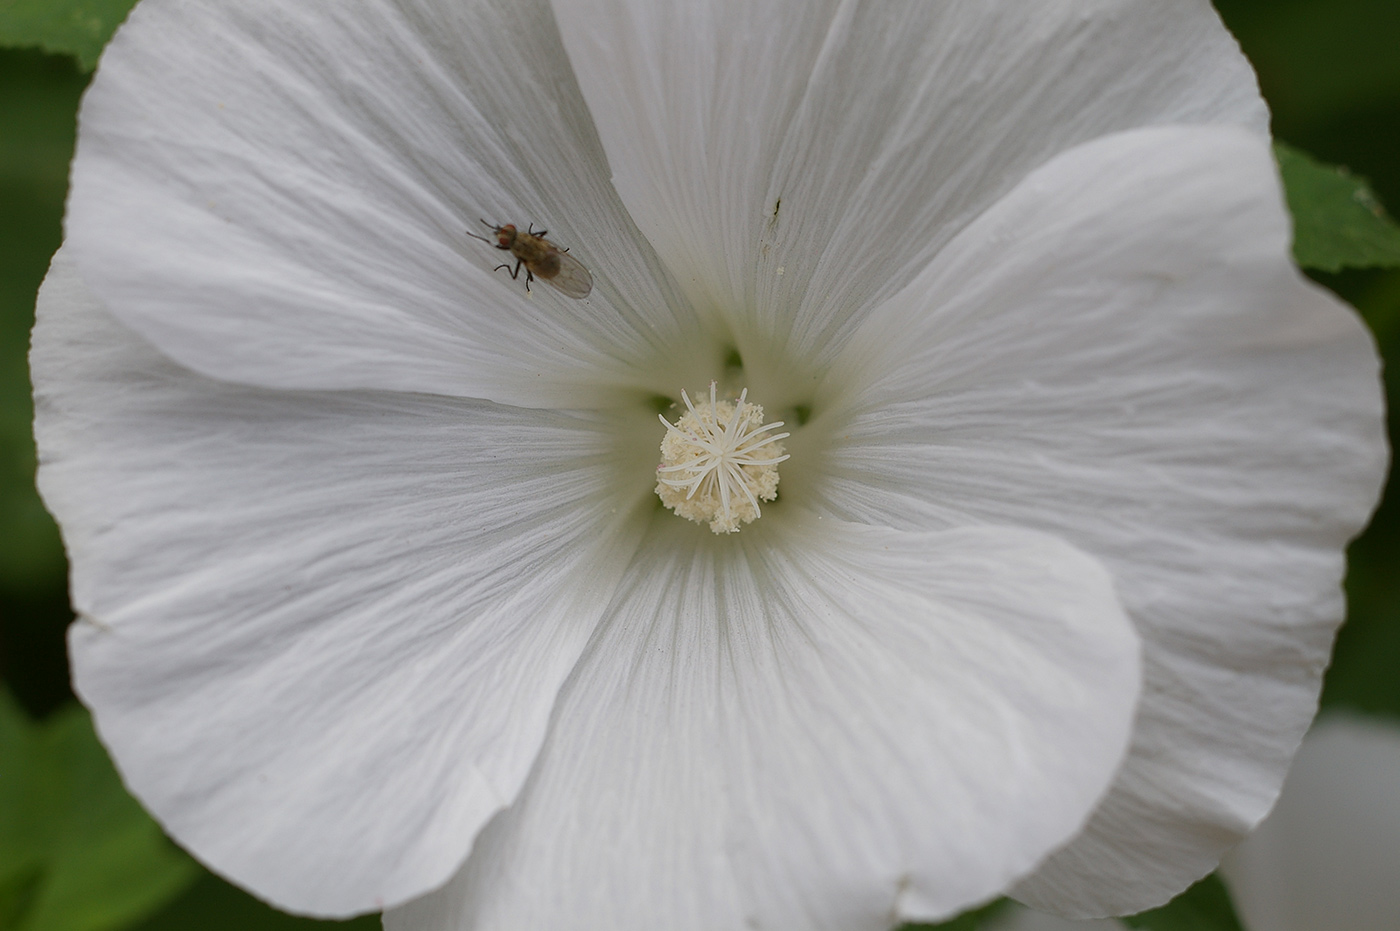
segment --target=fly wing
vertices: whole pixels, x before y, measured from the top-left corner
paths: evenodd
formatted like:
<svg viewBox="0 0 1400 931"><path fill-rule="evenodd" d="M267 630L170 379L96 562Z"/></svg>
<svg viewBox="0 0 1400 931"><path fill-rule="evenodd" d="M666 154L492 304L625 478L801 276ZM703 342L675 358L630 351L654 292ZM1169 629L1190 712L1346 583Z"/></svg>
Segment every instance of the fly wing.
<svg viewBox="0 0 1400 931"><path fill-rule="evenodd" d="M593 281L591 274L585 266L566 252L557 252L560 263L559 273L551 277L541 279L570 298L579 299L585 298L592 291Z"/></svg>

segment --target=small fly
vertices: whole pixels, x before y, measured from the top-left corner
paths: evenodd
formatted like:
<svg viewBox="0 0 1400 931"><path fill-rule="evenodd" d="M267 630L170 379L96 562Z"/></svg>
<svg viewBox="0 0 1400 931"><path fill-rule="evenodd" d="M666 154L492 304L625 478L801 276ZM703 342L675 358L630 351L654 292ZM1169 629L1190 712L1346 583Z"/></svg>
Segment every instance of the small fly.
<svg viewBox="0 0 1400 931"><path fill-rule="evenodd" d="M590 294L593 284L592 275L583 264L568 254L568 250L559 247L545 238L548 230L534 231L531 224L528 232L522 233L512 224L497 226L483 219L482 223L492 230L495 240L469 233L473 237L495 245L498 249L510 252L516 260L513 270L509 262L497 266L492 270L509 269L512 279L517 279L523 266L525 272L527 293L531 281L537 278L544 281L570 298L581 299Z"/></svg>

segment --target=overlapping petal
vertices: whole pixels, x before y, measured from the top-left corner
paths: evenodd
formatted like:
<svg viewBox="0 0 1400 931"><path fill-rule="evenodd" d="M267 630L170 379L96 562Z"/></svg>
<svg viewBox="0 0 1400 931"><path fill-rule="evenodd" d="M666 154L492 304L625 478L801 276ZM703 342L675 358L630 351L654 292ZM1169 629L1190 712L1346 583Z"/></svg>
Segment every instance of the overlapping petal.
<svg viewBox="0 0 1400 931"><path fill-rule="evenodd" d="M596 931L624 928L885 930L903 918L937 918L995 893L1074 833L1112 775L1127 740L1138 681L1138 642L1099 563L1057 540L1032 532L981 528L937 534L908 533L814 521L778 530L757 525L720 542L668 516L658 518L607 619L562 695L541 760L519 802L489 825L462 874L447 889L385 916L389 931L477 931L557 927Z"/></svg>
<svg viewBox="0 0 1400 931"><path fill-rule="evenodd" d="M1016 891L1029 904L1080 916L1129 913L1161 903L1200 876L1267 812L1312 712L1335 629L1342 617L1343 547L1366 521L1385 472L1387 456L1375 351L1355 312L1302 279L1288 258L1288 225L1265 141L1236 128L1147 129L1105 138L1068 152L1038 171L954 240L920 279L882 310L843 377L866 380L847 416L832 410L838 444L816 489L833 515L899 527L1010 524L1049 531L1104 559L1145 642L1145 688L1131 753L1114 788L1083 834Z"/></svg>
<svg viewBox="0 0 1400 931"><path fill-rule="evenodd" d="M100 310L61 253L40 296L34 351L41 491L61 523L73 562L73 603L81 618L70 635L75 682L131 789L177 839L211 867L286 908L327 915L376 909L425 892L454 873L483 822L514 798L541 743L557 690L585 645L636 540L627 529L647 485L630 498L618 491L619 454L597 421L418 395L268 392L209 381L172 364Z"/></svg>
<svg viewBox="0 0 1400 931"><path fill-rule="evenodd" d="M860 0L720 0L556 0L561 32L611 165L618 190L636 222L697 304L727 312L746 359L775 343L791 357L826 358L840 345L833 337L911 280L952 236L1032 170L1067 147L1110 132L1163 123L1239 123L1264 134L1268 117L1250 68L1207 1L1114 0L1037 4L1006 0L864 2Z"/></svg>
<svg viewBox="0 0 1400 931"><path fill-rule="evenodd" d="M154 0L140 5L110 45L82 108L66 225L67 241L85 279L114 314L180 363L216 377L271 387L401 389L560 407L597 406L602 400L580 387L674 388L655 367L679 346L693 347L696 320L676 294L610 185L607 165L544 0L306 2ZM533 298L494 265L511 256L466 235L487 233L479 219L543 227L591 270L597 283L588 301L573 301L537 283Z"/></svg>

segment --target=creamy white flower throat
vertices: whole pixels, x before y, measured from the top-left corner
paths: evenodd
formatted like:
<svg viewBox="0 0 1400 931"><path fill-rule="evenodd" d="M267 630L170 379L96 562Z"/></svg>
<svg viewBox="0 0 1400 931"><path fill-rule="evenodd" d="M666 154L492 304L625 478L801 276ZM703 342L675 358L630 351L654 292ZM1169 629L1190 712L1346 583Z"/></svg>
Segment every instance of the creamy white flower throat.
<svg viewBox="0 0 1400 931"><path fill-rule="evenodd" d="M760 516L760 501L776 500L778 480L777 464L789 458L780 441L791 434L770 432L784 425L782 421L764 425L762 406L748 402L745 388L736 401L718 400L716 382L711 382L708 400L696 407L683 389L682 398L688 411L674 424L659 414L667 432L660 448L661 454L656 492L664 504L682 518L709 525L713 533L731 533Z"/></svg>

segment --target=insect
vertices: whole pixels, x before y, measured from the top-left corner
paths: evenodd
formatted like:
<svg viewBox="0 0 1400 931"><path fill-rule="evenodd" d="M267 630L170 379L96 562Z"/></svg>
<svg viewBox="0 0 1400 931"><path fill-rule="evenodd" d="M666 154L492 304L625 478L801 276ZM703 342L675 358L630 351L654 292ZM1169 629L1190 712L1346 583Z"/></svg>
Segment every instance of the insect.
<svg viewBox="0 0 1400 931"><path fill-rule="evenodd" d="M500 250L509 251L516 260L513 270L509 262L497 266L492 270L509 269L512 279L517 279L523 266L525 272L527 293L531 281L537 278L544 281L571 298L582 299L592 291L593 282L591 274L583 264L556 245L544 238L548 230L534 231L532 224L527 232L522 233L512 224L498 226L482 219L482 223L492 230L495 239L468 233L472 237L493 244Z"/></svg>

